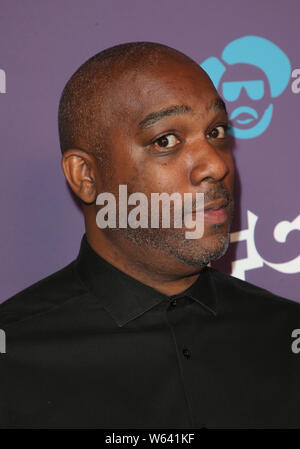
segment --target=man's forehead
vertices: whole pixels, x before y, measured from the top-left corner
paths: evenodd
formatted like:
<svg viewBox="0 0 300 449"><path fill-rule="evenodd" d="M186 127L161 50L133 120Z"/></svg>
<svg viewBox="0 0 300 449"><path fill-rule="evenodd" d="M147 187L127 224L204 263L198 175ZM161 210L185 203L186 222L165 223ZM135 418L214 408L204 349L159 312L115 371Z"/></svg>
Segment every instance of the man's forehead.
<svg viewBox="0 0 300 449"><path fill-rule="evenodd" d="M139 132L152 127L161 120L166 117L182 115L195 115L196 111L194 111L192 107L186 104L177 104L161 109L159 109L150 113L141 120L138 124ZM209 113L211 110L216 111L221 110L227 114L225 102L219 97L217 97L204 105L204 113Z"/></svg>
<svg viewBox="0 0 300 449"><path fill-rule="evenodd" d="M176 66L171 60L168 72L165 67L155 70L149 70L132 73L128 72L122 79L116 88L115 93L115 108L119 107L121 115L125 114L136 121L140 122L147 114L155 113L174 106L184 105L180 112L184 109L192 111L205 113L212 108L216 101L218 107L226 110L225 105L218 95L211 81L205 72L199 67L180 64L176 64L180 70L175 71Z"/></svg>

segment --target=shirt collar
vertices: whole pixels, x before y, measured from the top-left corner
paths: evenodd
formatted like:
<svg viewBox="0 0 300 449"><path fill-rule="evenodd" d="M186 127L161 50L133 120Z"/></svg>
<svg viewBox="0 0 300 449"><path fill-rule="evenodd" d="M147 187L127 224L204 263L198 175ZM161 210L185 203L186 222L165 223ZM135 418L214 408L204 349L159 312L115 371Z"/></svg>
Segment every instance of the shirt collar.
<svg viewBox="0 0 300 449"><path fill-rule="evenodd" d="M207 310L214 315L216 315L216 310L217 300L212 278L211 273L213 269L207 266L203 269L195 282L186 290L180 294L169 296L165 295L133 278L109 263L94 251L87 240L86 233L82 238L79 254L75 262L75 268L79 276L90 292L94 294L101 302L103 306L120 327L141 315L163 301L171 300L178 297L188 296L201 304Z"/></svg>

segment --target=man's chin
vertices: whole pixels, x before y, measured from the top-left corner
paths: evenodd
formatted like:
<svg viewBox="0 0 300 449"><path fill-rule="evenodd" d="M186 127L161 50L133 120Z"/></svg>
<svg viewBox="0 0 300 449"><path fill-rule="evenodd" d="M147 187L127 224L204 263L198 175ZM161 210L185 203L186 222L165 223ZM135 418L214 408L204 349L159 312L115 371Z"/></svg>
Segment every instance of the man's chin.
<svg viewBox="0 0 300 449"><path fill-rule="evenodd" d="M179 261L190 266L203 266L222 257L227 251L229 244L229 232L225 232L224 226L217 229L206 229L202 237L198 239L187 239L185 236L185 229L128 229L117 230L127 241L131 241L134 245L139 247L147 252L153 250L163 255L170 255L174 257Z"/></svg>
<svg viewBox="0 0 300 449"><path fill-rule="evenodd" d="M182 243L177 242L177 245L173 247L169 247L170 253L174 255L179 260L187 265L196 266L203 266L208 264L213 261L217 260L223 256L226 252L228 248L230 240L229 237L229 233L225 234L220 234L197 240L186 240Z"/></svg>

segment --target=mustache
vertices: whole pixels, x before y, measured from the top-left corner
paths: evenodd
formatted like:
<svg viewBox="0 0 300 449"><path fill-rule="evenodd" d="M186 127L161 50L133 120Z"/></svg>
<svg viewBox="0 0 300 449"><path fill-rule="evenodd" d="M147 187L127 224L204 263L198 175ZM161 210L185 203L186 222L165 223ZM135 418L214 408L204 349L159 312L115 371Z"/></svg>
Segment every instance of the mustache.
<svg viewBox="0 0 300 449"><path fill-rule="evenodd" d="M221 185L220 184L217 188L217 189L201 192L197 192L199 193L203 193L204 195L204 208L208 203L221 199L225 199L226 201L226 207L231 201L232 203L232 198L231 196L225 187ZM192 200L192 209L196 209L198 204L197 203L196 198Z"/></svg>
<svg viewBox="0 0 300 449"><path fill-rule="evenodd" d="M226 200L226 207L233 202L233 199L227 190L223 185L219 184L219 185L215 186L209 190L203 191L195 192L195 197L191 199L191 209L194 210L198 208L199 204L199 199L196 198L196 193L205 194L203 199L205 208L207 204L217 200L224 199ZM171 201L169 205L170 211L171 217L177 209L176 202ZM148 201L148 205L147 207L149 216L151 216L151 201ZM135 205L128 205L128 211L136 207ZM184 208L182 203L181 212L184 217ZM130 189L127 194L128 196L132 193ZM162 203L160 203L159 208L162 208ZM170 195L175 192L169 192L168 194ZM184 196L181 193L182 201ZM184 192L187 193L192 193L190 192Z"/></svg>

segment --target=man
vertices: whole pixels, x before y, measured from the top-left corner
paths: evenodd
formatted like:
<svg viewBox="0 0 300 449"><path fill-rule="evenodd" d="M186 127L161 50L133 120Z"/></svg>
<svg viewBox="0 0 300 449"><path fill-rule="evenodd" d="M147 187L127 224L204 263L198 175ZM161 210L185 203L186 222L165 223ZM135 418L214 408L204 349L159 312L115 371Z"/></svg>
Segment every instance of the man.
<svg viewBox="0 0 300 449"><path fill-rule="evenodd" d="M82 65L67 83L60 100L59 123L63 171L72 190L82 201L86 230L77 259L63 269L32 286L2 304L0 308L0 327L6 332L7 352L1 358L1 402L0 423L4 427L77 428L178 428L296 427L300 425L299 378L299 356L292 351L292 332L300 325L300 307L297 303L277 296L265 290L215 270L207 264L226 253L233 210L234 164L226 132L228 124L225 106L207 75L196 63L180 52L160 44L138 42L120 45L101 52ZM153 193L193 194L193 216L197 215L195 198L198 193L204 194L204 233L199 239L186 239L186 226L176 228L173 221L170 227L99 227L96 220L100 209L97 197L107 191L119 199L119 186L126 186L128 193L142 192L149 199Z"/></svg>

